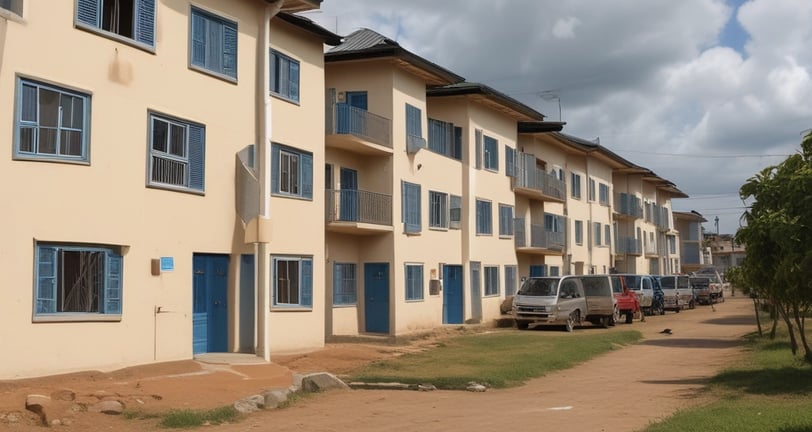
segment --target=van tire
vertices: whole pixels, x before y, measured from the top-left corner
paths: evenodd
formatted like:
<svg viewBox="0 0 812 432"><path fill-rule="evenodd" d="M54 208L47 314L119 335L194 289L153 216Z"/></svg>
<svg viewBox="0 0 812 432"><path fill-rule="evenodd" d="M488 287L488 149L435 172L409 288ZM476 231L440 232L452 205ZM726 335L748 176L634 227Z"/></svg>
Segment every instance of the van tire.
<svg viewBox="0 0 812 432"><path fill-rule="evenodd" d="M620 315L618 310L616 306L613 311L613 316L612 314L609 318L609 326L615 326L620 320Z"/></svg>
<svg viewBox="0 0 812 432"><path fill-rule="evenodd" d="M525 321L518 321L517 319L516 324L517 329L521 330L525 330L529 328L529 322Z"/></svg>
<svg viewBox="0 0 812 432"><path fill-rule="evenodd" d="M572 332L574 329L575 324L580 321L580 312L576 310L577 311L574 311L569 315L565 325L565 330L568 332Z"/></svg>

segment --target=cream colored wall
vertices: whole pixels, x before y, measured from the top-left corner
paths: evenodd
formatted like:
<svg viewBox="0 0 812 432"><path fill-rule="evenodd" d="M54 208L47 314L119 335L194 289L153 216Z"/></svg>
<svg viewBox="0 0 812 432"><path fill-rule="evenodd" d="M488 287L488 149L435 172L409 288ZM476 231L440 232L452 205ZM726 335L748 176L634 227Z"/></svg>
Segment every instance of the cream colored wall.
<svg viewBox="0 0 812 432"><path fill-rule="evenodd" d="M8 138L5 157L0 158L0 170L5 178L26 187L5 188L3 200L21 205L9 206L0 235L4 240L2 265L8 297L0 315L0 336L5 351L22 354L4 357L0 379L93 368L106 369L141 363L190 358L192 354L192 252L236 254L245 250L241 246L235 250L234 177L234 155L239 149L256 141L253 102L258 3L251 1L230 2L226 16L239 21L239 82L233 84L188 68L188 2L168 0L158 3L155 54L73 27L74 2L26 2L26 23L8 22L0 75L0 94L10 95L0 103L0 132ZM32 323L35 241L125 245L123 276L123 310L121 322ZM16 75L91 94L90 166L11 159ZM206 183L204 196L145 187L146 169L148 109L206 125ZM163 256L174 256L175 270L159 276L150 276L150 260ZM217 12L220 2L210 0L197 3ZM231 276L230 292L233 299L236 276ZM184 29L177 38L170 29ZM158 305L167 313L153 314Z"/></svg>
<svg viewBox="0 0 812 432"><path fill-rule="evenodd" d="M601 241L601 246L593 247L591 261L596 273L607 273L612 265L613 243L606 244L605 239L605 232L607 225L612 234L612 211L613 200L611 199L613 195L612 180L612 168L605 163L590 155L587 155L586 165L587 164L588 177L595 181L595 199L589 202L590 221L602 224ZM607 206L600 203L600 183L606 184L609 188L609 202ZM587 193L589 187L587 181Z"/></svg>
<svg viewBox="0 0 812 432"><path fill-rule="evenodd" d="M321 40L277 19L271 22L270 47L300 62L300 100L298 104L278 97L272 97L272 138L274 142L312 153L313 157L313 199L309 200L272 196L270 204L272 235L269 249L272 256L280 255L313 256L313 306L311 311L295 311L272 307L268 322L269 345L272 352L308 349L320 347L324 344L325 310L325 261L324 256L325 234L323 229L316 229L324 226L324 168L325 164L324 139L325 106L323 45Z"/></svg>

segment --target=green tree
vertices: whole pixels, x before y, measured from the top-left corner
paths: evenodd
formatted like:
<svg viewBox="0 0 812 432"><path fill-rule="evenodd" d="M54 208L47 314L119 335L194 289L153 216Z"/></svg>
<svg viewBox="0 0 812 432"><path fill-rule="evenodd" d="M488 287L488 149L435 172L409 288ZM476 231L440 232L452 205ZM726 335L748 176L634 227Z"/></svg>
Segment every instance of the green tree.
<svg viewBox="0 0 812 432"><path fill-rule="evenodd" d="M805 334L805 319L812 305L812 133L804 138L800 152L790 156L780 164L767 167L751 178L739 189L742 200L753 199L753 203L742 217L745 223L736 233L736 240L747 245L748 252L741 266L739 276L744 285L774 306L788 327L793 355L798 353L799 346L803 348L805 361L812 363L812 352Z"/></svg>

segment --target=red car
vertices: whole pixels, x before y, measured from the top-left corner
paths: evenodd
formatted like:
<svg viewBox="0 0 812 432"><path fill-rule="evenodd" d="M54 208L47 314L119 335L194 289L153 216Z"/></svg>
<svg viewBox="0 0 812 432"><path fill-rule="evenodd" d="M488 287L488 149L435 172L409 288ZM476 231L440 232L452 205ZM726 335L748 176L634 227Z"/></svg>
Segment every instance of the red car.
<svg viewBox="0 0 812 432"><path fill-rule="evenodd" d="M616 275L611 275L610 278L611 279L614 296L616 298L619 314L625 316L625 323L632 323L634 318L635 313L641 312L640 303L635 293L627 288L624 277Z"/></svg>

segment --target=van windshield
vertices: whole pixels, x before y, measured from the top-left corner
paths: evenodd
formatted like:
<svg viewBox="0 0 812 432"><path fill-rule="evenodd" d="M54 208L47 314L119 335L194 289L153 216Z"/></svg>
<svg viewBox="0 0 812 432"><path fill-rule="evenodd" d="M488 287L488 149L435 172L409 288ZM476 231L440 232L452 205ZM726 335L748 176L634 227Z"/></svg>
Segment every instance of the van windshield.
<svg viewBox="0 0 812 432"><path fill-rule="evenodd" d="M556 278L531 278L526 280L517 294L521 295L538 296L548 296L555 297L557 294L558 283L560 279Z"/></svg>

